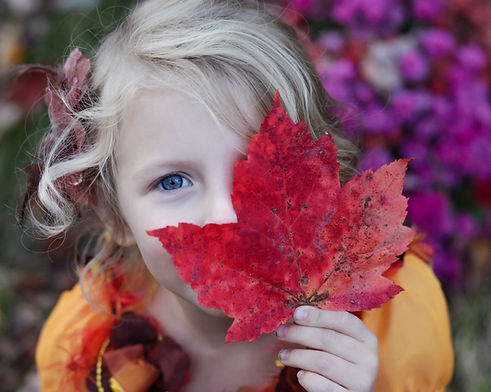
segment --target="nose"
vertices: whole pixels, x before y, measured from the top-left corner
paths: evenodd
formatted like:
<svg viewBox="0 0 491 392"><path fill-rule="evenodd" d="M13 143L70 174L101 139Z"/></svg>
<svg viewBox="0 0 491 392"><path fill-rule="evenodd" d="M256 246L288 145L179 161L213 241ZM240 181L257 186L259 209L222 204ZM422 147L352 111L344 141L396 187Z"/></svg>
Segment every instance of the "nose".
<svg viewBox="0 0 491 392"><path fill-rule="evenodd" d="M237 216L234 210L232 202L230 193L222 192L218 193L214 192L209 195L207 199L206 207L205 205L206 210L204 214L204 224L208 224L212 223L217 224L233 223L237 223Z"/></svg>

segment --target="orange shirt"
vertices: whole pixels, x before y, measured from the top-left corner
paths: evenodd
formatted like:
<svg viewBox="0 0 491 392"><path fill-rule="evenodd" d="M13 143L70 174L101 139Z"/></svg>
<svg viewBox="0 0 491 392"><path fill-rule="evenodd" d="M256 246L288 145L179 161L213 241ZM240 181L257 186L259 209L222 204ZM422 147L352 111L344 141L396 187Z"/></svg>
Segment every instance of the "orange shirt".
<svg viewBox="0 0 491 392"><path fill-rule="evenodd" d="M375 392L418 392L443 391L452 376L453 366L453 355L447 306L441 288L430 267L415 255L409 253L404 256L404 265L390 278L405 290L380 308L362 312L361 317L367 326L378 337L380 362ZM79 284L63 294L42 329L36 352L36 363L41 379L43 392L60 391L87 391L85 384L86 373L76 371L83 368L96 357L107 336L107 330L113 325L112 318L103 310L96 311L86 301L82 295ZM84 336L79 332L84 330Z"/></svg>

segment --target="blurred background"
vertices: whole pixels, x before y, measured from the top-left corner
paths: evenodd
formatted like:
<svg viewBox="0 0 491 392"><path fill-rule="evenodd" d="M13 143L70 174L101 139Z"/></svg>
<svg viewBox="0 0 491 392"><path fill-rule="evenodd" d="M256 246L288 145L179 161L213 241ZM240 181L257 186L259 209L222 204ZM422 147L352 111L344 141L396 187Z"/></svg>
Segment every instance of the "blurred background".
<svg viewBox="0 0 491 392"><path fill-rule="evenodd" d="M491 98L490 93L491 61L491 0L287 0L266 2L280 7L282 17L296 29L315 63L328 92L344 105L340 113L346 134L360 145L364 154L359 169L376 168L396 158L412 156L404 192L410 197L408 223L427 235L425 240L436 250L432 265L442 284L449 304L456 361L456 368L449 391L491 391L491 239ZM25 176L22 169L31 161L31 155L48 125L47 112L41 101L45 80L37 74L13 83L14 68L23 63L61 64L75 45L92 55L100 38L113 28L135 2L127 0L0 0L0 390L5 391L36 391L33 357L37 336L44 320L60 293L74 284L72 240L61 238L45 241L35 240L21 231L14 217L25 187Z"/></svg>

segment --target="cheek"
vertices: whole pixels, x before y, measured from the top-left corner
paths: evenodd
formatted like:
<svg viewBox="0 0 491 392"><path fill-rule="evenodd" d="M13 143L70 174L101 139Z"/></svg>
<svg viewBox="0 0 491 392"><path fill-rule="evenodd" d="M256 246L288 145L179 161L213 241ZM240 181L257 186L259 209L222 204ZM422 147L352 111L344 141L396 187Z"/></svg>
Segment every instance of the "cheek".
<svg viewBox="0 0 491 392"><path fill-rule="evenodd" d="M176 286L183 283L178 277L176 268L173 263L171 255L165 250L157 239L149 236L145 233L144 235L136 237L136 242L145 263L150 272L159 283L172 290Z"/></svg>
<svg viewBox="0 0 491 392"><path fill-rule="evenodd" d="M190 286L179 278L177 271L173 263L171 255L162 247L158 239L146 235L141 236L135 236L136 241L144 262L146 266L157 282L168 290L172 292L179 297L182 298L198 307L205 312L213 316L223 318L228 318L221 310L210 308L206 308L200 305L196 293L192 290Z"/></svg>
<svg viewBox="0 0 491 392"><path fill-rule="evenodd" d="M197 306L207 313L217 317L227 317L223 312L217 309L201 307L197 299L197 294L192 290L190 286L183 281L178 277L177 270L174 265L170 254L161 246L159 241L155 238L147 236L149 238L142 237L136 237L137 244L146 266L157 282L178 296Z"/></svg>

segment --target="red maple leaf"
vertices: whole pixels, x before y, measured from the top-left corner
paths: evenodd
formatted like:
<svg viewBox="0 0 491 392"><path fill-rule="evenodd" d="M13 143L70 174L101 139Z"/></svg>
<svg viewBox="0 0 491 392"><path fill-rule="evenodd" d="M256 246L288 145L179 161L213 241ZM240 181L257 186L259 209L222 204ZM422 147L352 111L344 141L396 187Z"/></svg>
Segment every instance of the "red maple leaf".
<svg viewBox="0 0 491 392"><path fill-rule="evenodd" d="M357 311L377 307L403 290L382 275L407 247L414 235L413 230L402 225L406 215L407 200L402 194L403 179L408 160L398 160L375 171L368 170L341 187L339 179L339 165L336 160L337 151L330 136L326 134L315 142L302 120L296 126L282 108L278 93L271 111L262 125L259 133L251 139L247 159L235 163L232 202L239 222L226 224L208 224L203 227L185 223L151 231L147 234L157 237L172 256L180 277L198 293L198 300L203 306L220 309L235 319L226 336L226 341L255 340L262 333L269 333L288 320L297 306L309 304L323 309Z"/></svg>

